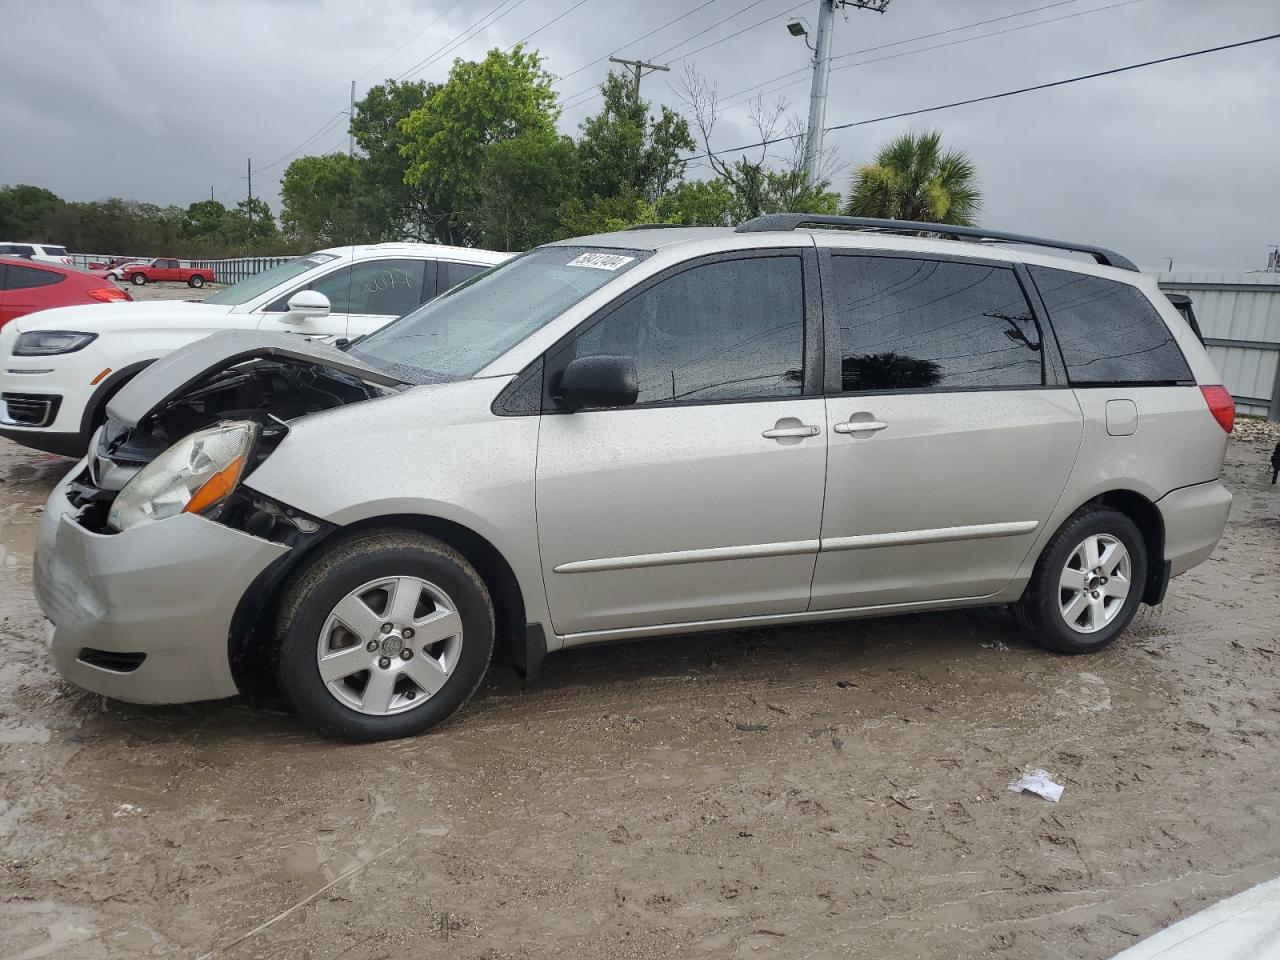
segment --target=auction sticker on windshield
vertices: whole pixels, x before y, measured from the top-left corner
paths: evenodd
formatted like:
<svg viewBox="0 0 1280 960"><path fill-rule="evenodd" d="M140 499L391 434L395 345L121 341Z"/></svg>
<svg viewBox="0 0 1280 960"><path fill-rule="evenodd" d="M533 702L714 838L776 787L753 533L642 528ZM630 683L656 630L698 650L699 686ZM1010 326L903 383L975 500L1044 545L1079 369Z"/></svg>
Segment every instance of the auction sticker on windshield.
<svg viewBox="0 0 1280 960"><path fill-rule="evenodd" d="M636 259L630 256L590 252L582 254L570 261L565 265L615 271Z"/></svg>

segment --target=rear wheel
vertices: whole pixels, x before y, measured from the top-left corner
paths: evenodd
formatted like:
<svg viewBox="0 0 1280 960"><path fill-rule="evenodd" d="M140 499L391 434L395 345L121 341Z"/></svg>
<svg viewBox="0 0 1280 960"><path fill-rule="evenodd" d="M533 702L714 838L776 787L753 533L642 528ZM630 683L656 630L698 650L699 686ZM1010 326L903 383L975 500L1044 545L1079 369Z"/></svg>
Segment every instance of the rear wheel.
<svg viewBox="0 0 1280 960"><path fill-rule="evenodd" d="M1146 580L1148 560L1142 535L1130 517L1110 507L1085 507L1071 517L1045 547L1025 593L1015 609L1038 643L1055 651L1068 654L1089 653L1106 647L1126 628L1136 612Z"/></svg>
<svg viewBox="0 0 1280 960"><path fill-rule="evenodd" d="M290 588L281 604L274 672L281 690L306 721L326 735L357 741L373 741L416 735L447 718L471 696L485 673L494 645L494 613L487 589L473 567L458 552L435 538L408 531L373 531L335 545L315 561Z"/></svg>
<svg viewBox="0 0 1280 960"><path fill-rule="evenodd" d="M131 281L134 285L139 286L145 285L147 282L147 278L145 274L139 273L134 273L131 277Z"/></svg>
<svg viewBox="0 0 1280 960"><path fill-rule="evenodd" d="M191 276L188 281L188 285L193 288L199 288L203 286L205 282L203 278L199 276Z"/></svg>

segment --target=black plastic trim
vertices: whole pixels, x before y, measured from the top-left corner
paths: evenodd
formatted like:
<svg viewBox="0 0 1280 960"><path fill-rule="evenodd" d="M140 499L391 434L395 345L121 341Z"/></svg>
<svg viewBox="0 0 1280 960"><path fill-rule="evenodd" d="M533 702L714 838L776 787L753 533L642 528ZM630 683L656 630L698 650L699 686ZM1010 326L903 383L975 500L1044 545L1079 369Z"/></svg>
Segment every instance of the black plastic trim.
<svg viewBox="0 0 1280 960"><path fill-rule="evenodd" d="M735 232L743 233L781 231L793 231L805 225L826 226L900 233L922 233L939 236L943 239L985 240L1036 246L1088 254L1099 264L1139 272L1138 266L1121 254L1099 246L981 228L914 221L793 213L777 213L754 218L739 225Z"/></svg>

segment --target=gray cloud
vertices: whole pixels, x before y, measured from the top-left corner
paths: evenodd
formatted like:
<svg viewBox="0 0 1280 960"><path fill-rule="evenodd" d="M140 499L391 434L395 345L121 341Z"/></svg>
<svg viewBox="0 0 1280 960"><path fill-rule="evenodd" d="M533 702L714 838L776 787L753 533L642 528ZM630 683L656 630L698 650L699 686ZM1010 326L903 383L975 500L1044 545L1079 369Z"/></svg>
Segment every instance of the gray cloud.
<svg viewBox="0 0 1280 960"><path fill-rule="evenodd" d="M294 147L323 130L303 153L344 148L347 84L359 76L358 90L411 68L500 4L498 0L464 0L423 31L452 0L172 0L160 5L123 5L102 0L44 0L6 10L6 55L0 66L1 183L33 182L74 200L117 196L184 205L215 192L229 202L245 195L245 158L255 160L254 192L276 203L279 179ZM845 187L851 167L901 130L936 127L977 161L986 197L983 221L993 226L1113 245L1151 268L1172 256L1177 269L1256 269L1280 223L1280 41L1037 93L834 133L827 140L838 156L836 186ZM1140 0L1097 13L833 72L827 124L859 120L1018 87L1274 32L1280 22L1272 0L1236 0L1212 5L1190 0ZM626 42L697 6L700 0L590 1L529 41L561 76L607 53L672 61L672 72L644 78L645 96L677 106L679 72L690 62L728 94L807 65L808 50L782 27L789 0L711 4L636 46ZM965 4L896 0L885 15L852 10L838 21L833 52L841 54L1042 6L1049 0L972 0ZM442 80L453 56L474 57L514 42L572 6L577 0L517 0L503 18L424 69L426 79ZM1107 6L1116 0L1080 0L1024 17L846 59L837 66ZM745 105L728 110L717 133L718 147L756 140ZM573 94L600 80L609 64L601 63L560 83L561 93ZM798 83L780 92L799 117L807 112L807 75L797 74ZM680 61L674 58L771 15L771 22ZM566 110L562 126L572 131L598 101L590 98ZM817 0L811 0L794 13L814 23ZM700 36L692 36L737 9L741 15Z"/></svg>

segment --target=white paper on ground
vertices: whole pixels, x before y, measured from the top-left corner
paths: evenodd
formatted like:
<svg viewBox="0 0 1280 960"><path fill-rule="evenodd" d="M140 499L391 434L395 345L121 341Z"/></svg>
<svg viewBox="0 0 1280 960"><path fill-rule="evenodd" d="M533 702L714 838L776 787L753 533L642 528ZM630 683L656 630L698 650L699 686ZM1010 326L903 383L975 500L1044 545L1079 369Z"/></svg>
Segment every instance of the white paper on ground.
<svg viewBox="0 0 1280 960"><path fill-rule="evenodd" d="M1046 770L1037 769L1029 774L1025 774L1018 780L1011 783L1009 787L1010 792L1020 792L1026 791L1034 793L1052 802L1059 802L1065 787L1054 782Z"/></svg>

